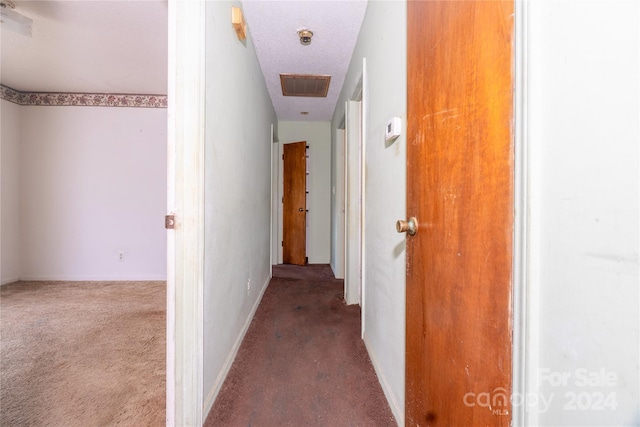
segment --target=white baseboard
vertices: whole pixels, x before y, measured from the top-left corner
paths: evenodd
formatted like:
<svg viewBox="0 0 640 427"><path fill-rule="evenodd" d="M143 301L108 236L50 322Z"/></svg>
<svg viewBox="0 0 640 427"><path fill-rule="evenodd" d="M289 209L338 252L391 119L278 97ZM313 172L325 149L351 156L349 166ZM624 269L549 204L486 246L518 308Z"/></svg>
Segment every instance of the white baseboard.
<svg viewBox="0 0 640 427"><path fill-rule="evenodd" d="M388 402L397 424L400 427L404 427L405 423L404 408L400 408L393 394L392 394L384 373L380 370L376 355L375 354L368 343L366 333L364 334L363 340L375 371L378 377L385 396Z"/></svg>
<svg viewBox="0 0 640 427"><path fill-rule="evenodd" d="M264 283L261 291L244 324L218 376L211 389L207 395L204 402L203 420L206 420L213 405L232 365L248 329L254 317L258 307L268 286L272 276L270 274Z"/></svg>

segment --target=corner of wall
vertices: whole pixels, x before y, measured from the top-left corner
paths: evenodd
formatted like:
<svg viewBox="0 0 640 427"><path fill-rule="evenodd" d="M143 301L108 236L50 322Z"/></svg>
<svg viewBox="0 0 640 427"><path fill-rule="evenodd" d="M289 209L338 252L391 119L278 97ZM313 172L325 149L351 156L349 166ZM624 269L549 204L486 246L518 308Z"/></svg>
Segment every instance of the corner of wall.
<svg viewBox="0 0 640 427"><path fill-rule="evenodd" d="M0 99L0 163L0 181L2 197L0 199L0 259L1 283L6 284L20 280L22 259L21 254L22 239L21 238L22 216L20 198L21 131L22 113L22 107L4 99Z"/></svg>
<svg viewBox="0 0 640 427"><path fill-rule="evenodd" d="M364 343L381 386L384 394L388 402L395 419L399 427L404 427L405 423L405 408L399 404L387 379L386 371L381 368L375 349L370 344L367 334L365 332L363 339Z"/></svg>
<svg viewBox="0 0 640 427"><path fill-rule="evenodd" d="M226 378L231 368L239 350L243 340L249 328L270 281L272 276L270 274L264 283L255 302L244 323L226 358L222 367L209 391L205 396L203 408L203 417L205 420L212 408Z"/></svg>

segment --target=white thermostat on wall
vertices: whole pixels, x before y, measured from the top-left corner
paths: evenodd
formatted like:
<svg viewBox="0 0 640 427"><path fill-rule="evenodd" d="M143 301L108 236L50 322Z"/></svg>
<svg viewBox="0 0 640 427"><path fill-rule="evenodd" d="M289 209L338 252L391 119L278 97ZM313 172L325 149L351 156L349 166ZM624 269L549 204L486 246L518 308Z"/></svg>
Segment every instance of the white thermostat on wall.
<svg viewBox="0 0 640 427"><path fill-rule="evenodd" d="M401 133L401 121L400 117L392 117L388 122L385 129L385 141L389 141L394 139L398 137Z"/></svg>

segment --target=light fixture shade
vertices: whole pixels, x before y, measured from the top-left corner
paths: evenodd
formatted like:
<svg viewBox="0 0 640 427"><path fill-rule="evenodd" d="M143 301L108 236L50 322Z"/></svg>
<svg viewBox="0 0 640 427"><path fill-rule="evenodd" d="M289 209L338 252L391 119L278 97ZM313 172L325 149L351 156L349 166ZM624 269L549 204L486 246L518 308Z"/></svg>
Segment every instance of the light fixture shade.
<svg viewBox="0 0 640 427"><path fill-rule="evenodd" d="M307 29L303 29L299 31L298 30L298 35L300 38L300 43L305 46L307 46L311 44L311 40L313 36L313 32Z"/></svg>
<svg viewBox="0 0 640 427"><path fill-rule="evenodd" d="M8 30L27 36L31 37L32 26L33 20L22 15L7 7L0 7L0 28L3 30Z"/></svg>

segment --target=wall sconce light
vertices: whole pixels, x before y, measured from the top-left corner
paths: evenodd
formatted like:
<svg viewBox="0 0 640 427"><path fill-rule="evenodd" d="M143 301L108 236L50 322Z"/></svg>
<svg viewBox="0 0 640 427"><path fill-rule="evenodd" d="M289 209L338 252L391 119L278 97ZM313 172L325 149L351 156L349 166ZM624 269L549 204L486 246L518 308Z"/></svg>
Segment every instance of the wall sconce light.
<svg viewBox="0 0 640 427"><path fill-rule="evenodd" d="M298 35L300 38L300 43L305 46L310 45L312 36L313 36L313 32L309 30L305 29L298 31Z"/></svg>
<svg viewBox="0 0 640 427"><path fill-rule="evenodd" d="M246 23L241 9L237 7L232 7L232 25L234 29L239 40L242 41L246 39Z"/></svg>

